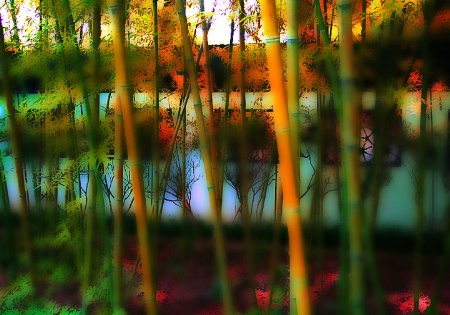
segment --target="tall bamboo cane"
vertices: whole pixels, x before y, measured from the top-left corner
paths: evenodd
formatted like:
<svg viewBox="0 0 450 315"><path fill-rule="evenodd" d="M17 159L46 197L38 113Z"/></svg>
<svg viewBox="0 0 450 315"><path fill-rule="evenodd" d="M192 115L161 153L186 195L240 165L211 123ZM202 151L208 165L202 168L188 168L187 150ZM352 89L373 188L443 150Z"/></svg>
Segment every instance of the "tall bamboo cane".
<svg viewBox="0 0 450 315"><path fill-rule="evenodd" d="M298 16L299 10L299 4L297 0L289 0L287 3L287 67L286 71L287 75L287 97L289 114L290 120L292 145L292 149L294 156L294 168L297 178L298 191L300 191L300 172L299 161L300 155L299 148L300 144L299 129L299 58L299 38L298 34L299 20Z"/></svg>
<svg viewBox="0 0 450 315"><path fill-rule="evenodd" d="M300 217L300 202L296 179L292 148L292 144L287 103L287 97L284 82L282 56L278 25L275 4L275 0L263 0L261 3L261 15L262 23L266 39L266 49L268 58L269 80L271 87L274 104L274 120L280 163L280 176L282 181L283 197L283 214L287 223L289 238L290 268L290 295L291 315L296 313L300 315L311 313L307 280L306 265L303 246L303 240Z"/></svg>
<svg viewBox="0 0 450 315"><path fill-rule="evenodd" d="M213 177L216 190L217 203L220 211L221 205L219 202L222 198L222 190L219 189L219 169L217 135L217 129L214 125L214 121L213 116L214 107L212 95L212 86L211 65L211 61L209 51L208 35L209 27L207 22L205 18L202 19L203 41L203 49L205 56L206 63L205 66L207 102L207 118L206 122L210 145L211 150L211 154ZM200 0L200 11L204 13L204 1Z"/></svg>
<svg viewBox="0 0 450 315"><path fill-rule="evenodd" d="M221 148L221 157L222 161L226 159L228 153L227 146L228 144L227 139L228 117L229 105L230 101L231 85L232 64L233 44L235 23L233 18L230 24L230 39L228 49L228 57L226 77L226 89L225 93L224 116L222 128L223 132L222 131ZM220 163L219 168L218 190L222 192L225 179L224 172L225 174L225 163ZM222 193L218 201L219 213L221 216L222 197Z"/></svg>
<svg viewBox="0 0 450 315"><path fill-rule="evenodd" d="M154 51L155 64L154 81L154 108L155 112L154 129L154 138L155 143L152 143L153 159L153 199L154 205L153 210L155 213L158 222L161 218L161 213L159 213L160 185L160 152L159 129L160 114L159 112L160 108L159 103L159 74L160 70L159 63L159 47L158 24L158 17L157 0L153 0L153 29Z"/></svg>
<svg viewBox="0 0 450 315"><path fill-rule="evenodd" d="M416 223L415 230L414 270L414 278L413 282L414 294L414 309L413 314L419 314L419 300L420 289L422 278L423 261L422 254L424 243L423 239L425 215L424 211L425 203L425 185L426 173L427 151L427 110L429 97L428 95L430 84L430 72L429 33L429 29L432 17L433 1L423 1L423 11L425 22L425 28L421 39L423 59L422 74L421 100L420 113L420 127L418 143L419 151L418 159L416 167L417 171Z"/></svg>
<svg viewBox="0 0 450 315"><path fill-rule="evenodd" d="M116 74L116 95L120 97L122 107L124 124L124 130L126 141L128 157L134 194L138 239L144 279L144 289L146 304L146 309L148 314L157 314L155 281L153 271L154 257L149 245L146 212L146 203L142 171L142 162L139 155L133 113L133 104L132 99L131 86L129 82L124 39L125 33L123 22L121 16L121 11L123 8L123 2L119 0L108 0L108 4L111 16L111 33L113 42Z"/></svg>
<svg viewBox="0 0 450 315"><path fill-rule="evenodd" d="M359 174L360 162L359 158L360 152L360 114L359 103L360 97L356 85L356 72L354 62L353 42L352 37L351 0L337 0L339 28L340 79L341 84L343 112L341 123L342 132L341 147L343 158L342 167L346 176L348 188L347 195L350 261L349 286L350 294L350 307L352 314L360 315L364 314L364 296L363 273L362 250L362 229L360 187L360 172Z"/></svg>
<svg viewBox="0 0 450 315"><path fill-rule="evenodd" d="M8 191L2 158L0 155L0 214L3 221L6 227L2 233L4 236L3 240L0 244L4 251L5 252L6 260L8 263L8 272L10 279L15 279L17 275L17 264L18 258L16 246L16 240L13 222L14 217L10 207ZM0 149L0 154L3 154Z"/></svg>
<svg viewBox="0 0 450 315"><path fill-rule="evenodd" d="M246 15L245 10L244 0L239 0L239 33L240 63L240 78L239 82L240 98L241 120L241 128L239 145L240 149L240 171L241 179L240 183L241 195L241 208L243 220L244 240L246 248L246 259L247 269L246 276L247 288L249 289L251 302L253 307L256 308L257 306L256 296L254 292L256 285L254 277L253 245L250 226L251 222L248 197L249 187L249 154L247 128L246 130L247 122L246 114L247 110L245 82L246 84L246 71L247 63L245 59L245 24L244 24Z"/></svg>
<svg viewBox="0 0 450 315"><path fill-rule="evenodd" d="M99 67L99 54L101 17L100 2L94 3L93 20L93 57L91 63L93 74L90 81L93 91L92 96L93 100L90 99L89 90L82 67L81 53L76 38L75 23L73 18L69 0L64 0L60 2L62 13L65 18L64 23L69 41L73 46L74 60L77 75L79 80L83 98L83 103L86 117L88 133L89 161L89 177L91 182L89 187L88 198L87 236L87 241L85 262L82 287L83 293L82 312L87 313L88 301L85 293L89 285L89 280L91 272L93 235L94 223L94 215L98 215L100 226L100 234L104 241L105 256L108 272L108 278L109 299L113 305L113 288L112 261L111 252L109 248L109 234L107 230L104 200L100 192L102 192L102 185L100 163L97 156L98 152L98 145L99 137L98 133L100 121L99 120L99 96L96 92L98 67ZM78 185L81 186L81 180Z"/></svg>
<svg viewBox="0 0 450 315"><path fill-rule="evenodd" d="M346 192L348 188L347 185L346 174L338 168L337 171L337 176L341 185L338 189L339 193L340 215L340 271L340 278L338 283L339 287L339 307L341 315L349 313L348 294L348 272L349 268L348 247L348 219L347 194ZM320 37L325 47L325 58L326 68L329 75L333 99L334 103L334 107L337 112L339 121L342 121L343 111L341 92L341 86L339 85L338 74L331 52L332 47L330 43L329 34L322 13L319 0L315 0L314 4ZM341 155L341 163L344 163L345 156ZM340 131L342 139L342 127ZM335 119L333 115L332 119Z"/></svg>
<svg viewBox="0 0 450 315"><path fill-rule="evenodd" d="M216 257L222 289L224 312L226 314L233 314L233 306L232 297L227 277L227 269L225 255L225 248L224 237L221 224L221 220L217 210L216 187L214 186L213 171L211 165L210 149L206 133L205 123L202 110L202 104L198 84L198 77L195 67L191 45L189 37L185 8L183 0L177 0L177 9L179 17L184 49L186 64L189 74L191 88L196 116L197 126L199 134L200 147L203 160L210 204L216 250Z"/></svg>
<svg viewBox="0 0 450 315"><path fill-rule="evenodd" d="M117 309L121 307L123 300L122 289L123 291L122 270L123 244L123 227L124 205L123 178L124 156L123 150L124 134L124 125L120 97L116 95L115 111L114 115L115 127L115 140L114 144L115 166L115 180L116 184L115 191L114 227L114 259L113 257L114 273L114 309Z"/></svg>
<svg viewBox="0 0 450 315"><path fill-rule="evenodd" d="M8 57L6 53L6 49L3 31L2 18L0 14L0 67L2 70L0 73L0 79L2 82L3 88L2 92L5 98L9 122L9 133L11 144L12 154L14 158L14 167L17 179L17 189L19 197L19 214L21 219L23 243L25 251L25 258L32 286L33 294L35 289L36 281L33 258L34 256L30 234L29 211L26 196L26 188L25 188L23 160L20 143L19 129L16 117L16 111L14 107L12 92L11 81L9 70Z"/></svg>

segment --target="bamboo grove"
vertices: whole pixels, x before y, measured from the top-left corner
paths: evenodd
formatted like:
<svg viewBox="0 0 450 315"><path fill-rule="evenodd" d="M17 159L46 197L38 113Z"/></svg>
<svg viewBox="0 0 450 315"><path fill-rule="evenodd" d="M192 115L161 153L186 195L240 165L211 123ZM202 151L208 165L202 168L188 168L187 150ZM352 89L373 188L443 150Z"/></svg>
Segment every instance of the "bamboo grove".
<svg viewBox="0 0 450 315"><path fill-rule="evenodd" d="M437 138L433 125L433 108L450 86L447 34L450 30L450 6L438 0L403 1L399 0L233 0L221 7L221 1L168 0L60 0L11 0L0 3L0 125L1 129L0 190L0 313L16 310L24 312L30 304L48 314L51 307L59 312L125 314L129 311L131 289L141 269L141 299L146 314L166 314L157 296L161 266L158 259L168 203L176 204L182 224L177 226L188 242L188 229L200 221L193 203L200 198L194 187L204 178L212 234L219 295L222 314L277 314L288 309L290 314L307 315L318 312L311 295L311 266L324 264L326 223L324 198L329 193L337 193L339 265L337 314L389 314L376 260L375 238L383 191L391 177L389 148L396 147L411 154L410 171L415 190L412 288L415 314L419 314L425 251L427 175L440 176L448 194L448 150L435 144L442 140L448 145L448 130ZM229 271L225 210L225 186L233 189L239 206L232 217L242 226L245 249L245 289L250 300L248 309L241 309ZM288 231L288 306L284 309L273 309L283 227ZM42 290L51 280L65 287L75 286L79 299L74 308L44 304ZM450 228L442 222L441 263L428 312L436 315L450 253ZM255 275L261 259L268 262L268 304L258 307ZM130 217L133 222L132 235L139 243L131 274L124 269ZM374 133L366 134L363 94L368 91L376 93L370 121ZM260 232L272 235L269 257L258 255ZM398 119L407 110L418 116L418 129L409 126ZM417 93L420 105L408 108L402 107L407 93ZM300 100L311 91L315 96L313 109L304 105ZM275 190L275 206L267 206L271 189ZM219 32L213 26L220 19L226 22ZM210 44L219 37L226 37L228 42ZM271 218L266 228L263 216ZM373 308L367 301L374 296Z"/></svg>

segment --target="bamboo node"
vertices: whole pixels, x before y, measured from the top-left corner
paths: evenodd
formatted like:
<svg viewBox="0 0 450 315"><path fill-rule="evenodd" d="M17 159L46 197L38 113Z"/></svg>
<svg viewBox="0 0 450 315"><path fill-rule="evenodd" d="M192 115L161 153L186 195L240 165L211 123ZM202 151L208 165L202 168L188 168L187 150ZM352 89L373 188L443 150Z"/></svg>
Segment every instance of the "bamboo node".
<svg viewBox="0 0 450 315"><path fill-rule="evenodd" d="M133 161L129 160L128 163L130 167L133 166L137 166L143 163L141 162L143 161Z"/></svg>
<svg viewBox="0 0 450 315"><path fill-rule="evenodd" d="M202 104L200 103L194 103L194 107L202 107Z"/></svg>
<svg viewBox="0 0 450 315"><path fill-rule="evenodd" d="M299 118L300 117L300 113L298 112L294 112L296 113L292 113L292 117L295 118Z"/></svg>
<svg viewBox="0 0 450 315"><path fill-rule="evenodd" d="M290 133L290 127L289 125L285 127L283 127L275 128L275 132L279 134L288 133Z"/></svg>
<svg viewBox="0 0 450 315"><path fill-rule="evenodd" d="M280 37L278 36L274 37L267 37L265 41L266 44L275 43L280 43Z"/></svg>
<svg viewBox="0 0 450 315"><path fill-rule="evenodd" d="M119 87L123 89L123 90L130 89L131 88L131 84L126 84Z"/></svg>
<svg viewBox="0 0 450 315"><path fill-rule="evenodd" d="M351 253L350 256L350 260L354 262L359 262L363 261L363 255L360 253Z"/></svg>
<svg viewBox="0 0 450 315"><path fill-rule="evenodd" d="M306 277L296 278L292 278L291 276L291 285L297 289L301 287L307 287L308 285L308 281Z"/></svg>
<svg viewBox="0 0 450 315"><path fill-rule="evenodd" d="M208 191L215 188L215 186L213 185L208 185L207 188Z"/></svg>
<svg viewBox="0 0 450 315"><path fill-rule="evenodd" d="M288 42L286 43L294 43L294 44L299 42L299 41L298 37L288 37L286 41Z"/></svg>
<svg viewBox="0 0 450 315"><path fill-rule="evenodd" d="M119 6L118 4L114 4L110 6L109 7L109 8L111 12L112 15L115 15L116 10L120 7Z"/></svg>
<svg viewBox="0 0 450 315"><path fill-rule="evenodd" d="M358 150L359 152L360 148L360 143L349 143L351 144L347 144L345 147L349 150Z"/></svg>
<svg viewBox="0 0 450 315"><path fill-rule="evenodd" d="M336 6L339 10L343 10L351 8L351 3L349 2L350 3L345 3L337 5Z"/></svg>

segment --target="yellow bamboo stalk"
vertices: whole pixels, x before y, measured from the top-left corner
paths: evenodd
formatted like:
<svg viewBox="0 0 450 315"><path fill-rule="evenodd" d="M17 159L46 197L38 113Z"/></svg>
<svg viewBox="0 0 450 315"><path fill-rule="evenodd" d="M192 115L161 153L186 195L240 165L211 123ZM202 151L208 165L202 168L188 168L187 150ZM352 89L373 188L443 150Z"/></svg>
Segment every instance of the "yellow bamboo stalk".
<svg viewBox="0 0 450 315"><path fill-rule="evenodd" d="M343 112L341 124L342 132L341 144L342 144L343 165L342 165L347 182L347 197L349 237L350 263L349 268L349 285L350 309L353 314L364 314L364 296L362 252L362 232L361 228L362 224L361 212L360 181L360 113L359 106L360 96L356 86L356 72L354 62L353 42L351 12L352 0L337 0L339 28L340 75L342 98L342 108Z"/></svg>
<svg viewBox="0 0 450 315"><path fill-rule="evenodd" d="M274 102L274 122L280 162L280 176L282 181L283 197L283 214L288 228L290 261L290 298L291 314L300 314L298 315L311 314L308 288L305 257L304 258L303 240L300 216L300 202L293 158L292 144L286 90L285 90L281 47L277 20L276 9L274 0L261 0L261 16L264 33L266 37L266 49L268 58L269 80L271 87L272 95Z"/></svg>
<svg viewBox="0 0 450 315"><path fill-rule="evenodd" d="M288 0L287 5L287 67L286 71L287 75L287 98L290 121L292 142L292 149L294 156L294 168L297 179L297 186L300 192L300 171L299 162L300 154L299 149L300 143L299 130L299 79L299 38L298 34L299 20L298 15L299 5L297 0Z"/></svg>
<svg viewBox="0 0 450 315"><path fill-rule="evenodd" d="M116 95L120 98L123 114L124 128L132 183L134 194L136 219L137 223L137 233L144 280L144 290L147 314L157 314L156 295L156 291L153 270L153 258L148 238L148 234L146 212L146 203L142 171L142 162L139 155L135 129L135 124L133 114L133 106L131 88L128 78L124 38L125 34L124 27L121 17L121 10L123 10L123 2L119 0L108 0L108 4L111 16L111 34L113 42L116 73Z"/></svg>
<svg viewBox="0 0 450 315"><path fill-rule="evenodd" d="M213 225L214 238L216 249L216 258L221 284L223 300L224 314L233 314L233 305L231 292L228 281L227 274L227 270L225 254L225 246L224 237L221 224L221 219L217 210L218 208L216 196L216 188L214 184L212 165L210 153L210 149L206 132L205 122L202 109L202 102L200 97L200 93L198 85L198 76L195 67L191 45L189 37L185 8L183 0L177 0L176 2L183 42L186 64L188 70L194 105L196 116L197 128L199 133L200 147L203 160L210 204L211 213Z"/></svg>

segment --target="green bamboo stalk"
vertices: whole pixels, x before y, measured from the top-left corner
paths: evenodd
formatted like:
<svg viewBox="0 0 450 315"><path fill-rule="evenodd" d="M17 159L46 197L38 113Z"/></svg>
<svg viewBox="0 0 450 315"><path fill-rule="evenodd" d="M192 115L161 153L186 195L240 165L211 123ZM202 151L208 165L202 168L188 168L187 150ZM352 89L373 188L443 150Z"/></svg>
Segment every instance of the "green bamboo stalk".
<svg viewBox="0 0 450 315"><path fill-rule="evenodd" d="M224 237L221 224L221 219L217 210L216 188L214 185L213 173L211 163L210 148L208 142L202 108L202 104L199 91L198 82L198 78L194 62L191 44L190 44L184 1L182 0L177 0L177 9L179 17L184 49L186 64L188 69L196 116L197 125L200 141L200 147L205 169L205 174L210 202L211 212L216 250L216 257L221 284L223 299L224 314L233 314L233 305L231 292L227 277L227 272L225 252L225 246Z"/></svg>
<svg viewBox="0 0 450 315"><path fill-rule="evenodd" d="M421 40L422 47L421 48L423 56L421 97L420 118L420 126L418 142L419 154L416 168L417 172L416 209L415 242L414 257L414 274L413 281L414 303L414 309L413 314L419 314L419 308L420 290L422 279L423 260L422 255L424 243L423 239L425 215L425 186L428 142L427 137L427 110L429 98L428 93L430 86L430 64L429 41L429 31L432 15L432 1L424 1L423 6L423 12L425 21L425 25Z"/></svg>
<svg viewBox="0 0 450 315"><path fill-rule="evenodd" d="M438 307L440 303L440 296L445 285L447 280L447 273L449 269L450 259L450 222L449 218L450 210L450 203L447 203L446 210L446 219L447 217L446 227L444 235L444 240L442 258L440 262L435 285L431 294L431 302L429 306L426 310L425 314L430 315L436 315L440 314ZM450 134L448 134L446 139L450 139Z"/></svg>
<svg viewBox="0 0 450 315"><path fill-rule="evenodd" d="M275 202L274 231L273 238L271 246L271 250L269 270L268 285L268 303L266 308L264 312L266 314L271 314L273 296L274 290L277 280L276 271L278 266L279 258L279 247L280 237L282 218L282 214L283 194L280 176L277 170L277 166L275 166L275 170L276 182L277 183L275 191L276 195Z"/></svg>
<svg viewBox="0 0 450 315"><path fill-rule="evenodd" d="M161 208L161 212L157 211L159 210L160 199L161 192L160 167L161 151L159 135L160 136L160 97L160 83L159 46L158 23L158 7L157 0L153 0L153 33L155 66L154 79L154 112L155 110L154 118L154 143L152 143L153 148L152 152L153 182L153 199L152 212L151 216L155 214L155 219L148 218L151 227L150 232L151 244L152 248L151 252L157 253L158 249L159 229L160 223L162 216L162 206ZM152 267L153 267L152 274L156 275L157 263L158 263L157 259L154 259Z"/></svg>
<svg viewBox="0 0 450 315"><path fill-rule="evenodd" d="M203 50L205 55L206 65L205 63L206 86L206 90L207 100L206 98L207 108L206 123L211 151L212 169L214 178L214 183L216 187L217 205L222 198L222 190L219 190L219 183L218 185L219 177L219 169L217 135L217 129L214 125L213 113L214 107L212 95L212 82L211 67L209 49L208 36L209 26L205 18L202 19L203 41ZM204 13L204 0L200 0L200 12ZM218 206L221 208L221 205Z"/></svg>
<svg viewBox="0 0 450 315"><path fill-rule="evenodd" d="M182 198L181 202L182 218L185 224L186 224L187 220L186 205L186 199L187 201L186 194L186 139L187 115L187 111L183 109L182 124L182 166L181 164L182 169L181 188Z"/></svg>
<svg viewBox="0 0 450 315"><path fill-rule="evenodd" d="M289 239L290 269L290 298L291 314L310 314L311 312L307 280L306 265L303 247L303 240L300 216L300 204L299 193L297 186L294 162L293 157L287 98L284 82L283 68L281 46L275 5L275 1L271 0L261 1L261 18L266 39L266 49L268 58L269 80L274 101L274 120L280 163L280 174L282 182L283 194L283 214L285 217L288 229Z"/></svg>
<svg viewBox="0 0 450 315"><path fill-rule="evenodd" d="M35 294L36 284L36 277L34 265L34 256L32 243L30 235L29 210L26 200L26 191L24 177L23 159L21 149L18 123L16 117L16 111L14 107L11 84L11 79L9 71L8 57L6 53L6 49L3 31L2 18L0 14L0 68L4 69L0 73L0 80L2 81L3 89L2 91L5 98L9 122L9 135L11 143L12 154L14 158L14 166L17 179L17 189L19 197L19 213L21 220L21 230L25 254L26 263L29 273L30 280L32 285L33 296Z"/></svg>
<svg viewBox="0 0 450 315"><path fill-rule="evenodd" d="M123 148L124 136L124 125L120 97L116 95L115 111L114 115L115 125L115 139L114 143L115 165L115 199L114 222L114 259L113 263L114 273L114 309L119 309L123 302L124 297L122 293L123 289L122 268L123 248L123 227L124 205L123 178L124 156Z"/></svg>
<svg viewBox="0 0 450 315"><path fill-rule="evenodd" d="M93 97L97 103L92 103L88 93L88 85L85 79L82 66L80 49L76 40L75 24L73 18L69 0L64 0L61 4L61 11L65 18L64 23L67 31L68 39L72 41L74 57L74 61L76 65L76 71L81 87L84 103L84 111L86 115L88 134L89 158L89 173L90 183L88 195L88 199L87 236L87 250L85 260L82 287L83 291L82 312L86 314L89 301L86 300L86 290L89 283L89 278L92 271L91 262L92 246L94 222L94 214L98 215L100 222L101 237L103 238L106 255L106 259L108 271L108 277L109 299L113 305L113 288L112 263L111 252L109 248L109 236L106 224L105 207L103 197L99 194L102 192L101 179L101 167L98 158L98 146L99 108L94 109L94 107L99 107L99 97L96 93L97 80L97 76L99 65L99 58L100 30L101 16L100 3L94 3L93 20L93 48L94 52L91 66L94 73L90 83L93 85L92 89L94 90Z"/></svg>
<svg viewBox="0 0 450 315"><path fill-rule="evenodd" d="M342 184L338 188L338 194L340 209L340 267L339 271L340 275L338 284L339 288L339 304L340 314L350 314L348 294L349 290L348 277L349 272L348 227L347 192L347 185L346 174L337 168L336 173L339 180L337 181ZM330 43L330 37L321 10L319 0L314 0L315 12L321 39L324 45L325 63L327 71L329 76L334 104L338 117L339 121L342 121L343 111L341 91L341 87L339 84L338 73L331 54L332 50ZM341 163L344 163L345 156L341 156ZM335 119L333 115L332 119ZM331 26L330 31L331 34Z"/></svg>
<svg viewBox="0 0 450 315"><path fill-rule="evenodd" d="M153 30L154 52L155 65L154 80L154 109L155 113L154 128L154 143L152 143L153 171L153 211L156 216L156 220L159 222L161 219L161 213L159 213L160 193L160 156L159 125L160 118L159 93L160 84L159 79L160 66L159 65L159 46L158 23L158 19L157 0L153 0Z"/></svg>
<svg viewBox="0 0 450 315"><path fill-rule="evenodd" d="M227 147L228 144L227 139L228 115L230 100L231 86L232 62L233 44L235 23L233 18L230 24L230 40L228 48L228 58L226 78L225 105L224 103L224 119L222 127L221 150L221 160L224 161L227 157L228 152ZM222 192L225 179L224 175L225 171L224 163L220 163L219 167L219 171L218 190ZM221 215L222 199L222 194L220 194L220 198L218 200L218 209L219 215Z"/></svg>
<svg viewBox="0 0 450 315"><path fill-rule="evenodd" d="M364 295L362 249L363 251L361 226L362 222L360 187L360 177L359 173L360 163L360 115L359 104L360 96L356 86L356 72L354 62L354 57L352 36L351 4L351 0L337 0L339 28L340 81L341 82L342 96L343 114L341 122L342 136L341 140L342 148L343 162L342 166L347 180L348 190L346 191L347 195L350 261L350 266L349 281L350 307L352 314L361 315L365 313L364 308Z"/></svg>
<svg viewBox="0 0 450 315"><path fill-rule="evenodd" d="M240 98L241 122L240 139L239 143L240 151L240 166L241 180L240 184L241 194L241 207L243 222L244 241L246 248L246 262L247 266L246 279L247 284L250 294L251 304L253 308L257 308L257 304L255 292L256 284L254 276L254 258L253 244L250 227L251 222L248 199L249 185L249 163L248 159L249 155L247 128L246 117L247 108L246 101L246 91L245 87L247 63L245 59L245 25L244 23L246 16L244 0L239 0L239 36L240 62L240 78L239 82Z"/></svg>
<svg viewBox="0 0 450 315"><path fill-rule="evenodd" d="M99 95L95 91L98 79L99 63L100 28L101 20L99 2L94 4L92 12L92 45L90 66L91 68L91 76L89 82L94 93L92 93L90 103L92 104L91 111L91 121L88 127L93 139L90 144L89 165L89 178L86 227L86 237L84 261L84 271L82 285L82 291L86 293L91 283L92 264L94 263L94 257L99 261L99 255L94 255L93 243L97 205L99 197L99 192L98 187L100 184L97 174L97 158L92 150L97 150L98 146L98 127L100 122L99 117ZM83 311L87 312L88 302L83 298ZM66 14L70 12L66 6ZM72 114L74 123L74 115ZM73 132L76 133L75 129Z"/></svg>
<svg viewBox="0 0 450 315"><path fill-rule="evenodd" d="M16 240L13 222L14 217L10 207L8 191L4 169L2 156L3 152L0 151L0 213L3 221L5 225L5 228L2 234L4 233L4 242L2 242L1 247L4 248L6 258L4 258L8 263L8 272L10 279L14 280L17 275L17 267L18 255L16 247Z"/></svg>
<svg viewBox="0 0 450 315"><path fill-rule="evenodd" d="M68 96L67 102L68 106L64 108L66 116L67 114L70 122L70 126L68 133L71 144L70 148L67 153L69 160L75 160L79 153L78 137L75 124L75 108L68 76L68 70L66 54L64 49L61 49L57 54L59 64L58 71L60 76L62 77L66 87ZM74 181L70 180L67 184L65 194L65 202L66 204L76 199L76 193ZM61 46L64 44L64 39L58 17L55 21L55 35L57 43ZM78 182L78 191L80 197L81 195L81 178L79 173L75 175L73 167L68 169L69 174L68 178L77 178ZM60 3L56 4L54 0L52 0L52 4L51 8L54 15L59 16L64 15L61 10ZM69 21L67 20L62 22L63 27Z"/></svg>
<svg viewBox="0 0 450 315"><path fill-rule="evenodd" d="M133 116L133 108L131 88L129 81L124 39L125 39L125 33L122 16L123 2L118 0L108 0L108 4L112 22L111 31L113 42L116 72L116 93L120 98L122 106L124 123L124 127L128 156L135 200L135 206L139 247L142 264L144 281L144 291L146 303L146 309L148 314L157 314L155 276L153 273L154 257L148 238L148 234L146 212L146 203L143 179L142 174L142 162L139 155L135 129L135 124Z"/></svg>

